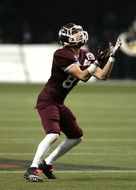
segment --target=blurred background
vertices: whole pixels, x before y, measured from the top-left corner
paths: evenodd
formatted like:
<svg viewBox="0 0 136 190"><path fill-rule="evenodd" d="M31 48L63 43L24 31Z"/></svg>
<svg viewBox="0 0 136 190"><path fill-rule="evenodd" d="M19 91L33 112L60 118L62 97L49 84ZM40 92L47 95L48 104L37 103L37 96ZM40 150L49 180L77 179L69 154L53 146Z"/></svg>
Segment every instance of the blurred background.
<svg viewBox="0 0 136 190"><path fill-rule="evenodd" d="M50 68L50 66L46 69L43 65L51 65L51 57L47 57L59 46L57 39L58 31L62 25L68 22L73 22L82 25L88 32L90 37L87 46L94 54L96 52L98 47L105 48L108 46L108 42L110 41L114 43L118 36L122 41L122 47L110 78L117 79L136 79L136 11L135 13L136 5L136 1L125 1L127 2L115 1L110 2L107 0L102 1L90 0L92 1L85 0L81 1L77 0L70 0L66 1L58 0L57 1L45 0L34 1L30 0L0 0L0 55L1 77L1 81L8 79L7 81L14 81L13 72L13 67L18 68L17 62L22 65L23 70L26 79L20 79L20 81L30 81L31 75L29 70L33 68L32 64L35 65L34 61L41 62L41 66L46 70ZM46 44L46 49L38 49L44 46ZM43 58L43 54L47 52L47 56ZM31 54L28 53L28 47L30 47L29 52L31 51ZM33 57L31 61L31 66L29 57ZM35 56L36 51L38 56L36 59ZM33 51L34 47L39 48ZM17 74L21 69L16 71ZM46 74L48 78L50 74ZM43 72L43 69L38 71ZM38 81L43 81L43 78ZM49 64L46 62L50 60ZM41 54L41 50L44 52ZM37 67L34 69L37 71Z"/></svg>

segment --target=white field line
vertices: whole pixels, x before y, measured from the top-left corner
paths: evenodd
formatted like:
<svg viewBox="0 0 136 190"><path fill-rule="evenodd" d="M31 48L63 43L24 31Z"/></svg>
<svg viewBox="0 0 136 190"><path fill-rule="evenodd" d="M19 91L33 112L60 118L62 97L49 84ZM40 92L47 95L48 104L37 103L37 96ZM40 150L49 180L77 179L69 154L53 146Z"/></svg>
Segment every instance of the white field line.
<svg viewBox="0 0 136 190"><path fill-rule="evenodd" d="M136 121L136 118L133 122L131 118L131 122L125 121L125 123L128 123L127 126L122 127L124 126L122 126L113 128L107 127L98 127L96 128L88 126L90 127L86 127L86 130L97 131L126 131L124 132L129 131L134 131L136 130L135 126L133 126L129 126L132 125L134 122L134 125L135 125ZM17 127L11 126L7 127L3 126L2 125L1 123L0 131L5 131L9 130L10 131L17 131ZM25 127L23 128L18 129L21 131L38 131L42 130L42 128L36 127L32 127L28 128ZM109 123L109 122L113 123L113 121L112 120L106 121L103 120L104 123ZM100 122L98 121L93 120L90 122L94 122L101 123L101 120ZM118 122L114 122L115 125L119 123L121 123L121 121L116 121ZM8 121L7 118L6 119L2 121L0 118L0 122ZM9 122L12 122L12 120L9 119ZM15 119L13 120L15 123ZM83 123L83 120L82 121Z"/></svg>
<svg viewBox="0 0 136 190"><path fill-rule="evenodd" d="M136 170L88 170L90 171L86 170L68 170L64 171L54 171L57 173L136 173ZM0 174L12 173L17 174L15 173L20 174L21 174L25 172L26 171L15 171L17 170L11 171L6 170L4 171L0 171Z"/></svg>
<svg viewBox="0 0 136 190"><path fill-rule="evenodd" d="M117 144L118 143L136 143L136 138L85 138L84 136L83 141L82 143L86 142L90 143L89 142L93 143L91 142L107 142L105 143L109 142ZM13 137L15 138L9 138L11 139L5 138L1 138L0 140L0 144L3 145L14 143L21 144L36 144L37 140L35 142L35 138L17 138ZM86 146L88 147L84 147L84 149L88 149L91 147ZM60 139L59 138L58 143L61 142L62 139ZM40 143L41 138L39 141Z"/></svg>
<svg viewBox="0 0 136 190"><path fill-rule="evenodd" d="M136 139L136 138L85 138L84 136L83 140L84 142L87 141L93 141L91 142L96 141L105 141L108 142L106 141L121 142L127 142L128 141L133 142L134 141L135 143ZM28 143L28 141L32 142L30 141L34 142L32 141L37 139L33 138L17 138L13 137L15 138L2 138L1 137L0 142L6 141L9 142L14 141L18 141L18 143L23 141L23 142L27 141Z"/></svg>
<svg viewBox="0 0 136 190"><path fill-rule="evenodd" d="M95 155L93 156L98 155L105 155L109 156L107 155L111 156L110 155L114 156L121 155L119 156L132 155L136 155L136 152L120 152L122 153L118 152L114 152L110 153L104 152L106 153L102 152L94 153L87 152L89 153L81 152L77 152L73 153L67 153L67 155L72 156L70 155L74 156L78 156L76 155L83 156L91 156ZM26 156L30 156L35 154L33 153L24 153L26 152L22 153L23 152L19 153L21 152L16 152L12 153L10 152L6 152L4 153L0 153L0 156L19 156L17 155L21 156L25 155ZM49 155L49 154L50 153L46 154Z"/></svg>
<svg viewBox="0 0 136 190"><path fill-rule="evenodd" d="M129 142L136 141L136 138L86 138L84 137L83 141L111 141L118 142L116 141L120 142L124 142L131 141Z"/></svg>

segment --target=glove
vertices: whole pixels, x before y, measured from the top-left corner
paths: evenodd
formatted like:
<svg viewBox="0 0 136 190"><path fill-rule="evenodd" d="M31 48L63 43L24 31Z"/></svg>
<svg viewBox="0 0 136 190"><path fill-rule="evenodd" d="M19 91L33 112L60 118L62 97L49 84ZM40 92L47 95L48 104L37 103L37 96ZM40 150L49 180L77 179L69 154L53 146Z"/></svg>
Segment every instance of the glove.
<svg viewBox="0 0 136 190"><path fill-rule="evenodd" d="M111 50L110 49L110 45L107 49L103 50L102 51L99 47L98 49L97 53L98 52L96 57L96 61L97 59L100 64L105 63L108 58L109 58Z"/></svg>
<svg viewBox="0 0 136 190"><path fill-rule="evenodd" d="M112 46L114 45L110 42L109 44L110 50L110 57L111 57L115 58L118 51L121 45L122 44L120 39L117 39L116 44L115 42L115 46Z"/></svg>
<svg viewBox="0 0 136 190"><path fill-rule="evenodd" d="M97 62L104 63L105 63L112 54L113 49L114 47L112 43L110 42L109 41L109 45L107 49L103 50L101 50L100 46L97 51L97 54L96 59L99 61Z"/></svg>
<svg viewBox="0 0 136 190"><path fill-rule="evenodd" d="M120 39L117 39L116 44L115 42L115 46L113 46L113 45L110 41L109 43L109 47L108 48L104 50L100 50L100 48L98 48L98 49L97 53L98 51L96 58L100 64L106 63L109 57L111 57L115 58L116 55L121 45L122 44Z"/></svg>

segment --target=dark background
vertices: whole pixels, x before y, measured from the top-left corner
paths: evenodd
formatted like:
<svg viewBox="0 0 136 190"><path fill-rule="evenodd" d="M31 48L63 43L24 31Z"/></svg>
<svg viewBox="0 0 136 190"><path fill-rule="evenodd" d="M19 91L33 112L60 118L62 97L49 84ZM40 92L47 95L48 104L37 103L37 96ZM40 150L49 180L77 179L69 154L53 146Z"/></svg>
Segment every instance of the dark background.
<svg viewBox="0 0 136 190"><path fill-rule="evenodd" d="M132 23L136 17L136 3L133 1L110 1L106 0L102 1L92 0L62 0L64 1L58 0L59 1L51 0L37 0L39 1L31 0L0 0L0 44L29 44L52 43L57 42L58 31L62 25L68 22L73 22L82 25L84 29L88 31L90 39L88 42L88 46L92 52L95 52L100 45L103 49L107 46L109 41L114 43L118 35L123 32L128 30ZM120 62L113 71L112 76L114 78L125 78L136 79L136 57L130 57L120 52L118 60Z"/></svg>
<svg viewBox="0 0 136 190"><path fill-rule="evenodd" d="M19 43L23 42L22 36L25 30L30 30L32 37L30 41L27 42L36 43L44 43L49 41L46 37L48 31L52 31L53 35L52 40L50 36L50 41L56 40L56 36L57 32L62 25L68 22L74 22L83 25L83 27L92 29L92 33L95 30L96 33L101 34L106 28L110 27L115 28L120 32L127 29L127 27L131 24L134 19L136 15L136 3L133 1L126 2L116 1L109 1L103 0L105 1L89 0L62 0L64 1L59 0L55 1L56 0L40 0L36 1L28 0L0 0L0 26L3 33L4 43Z"/></svg>

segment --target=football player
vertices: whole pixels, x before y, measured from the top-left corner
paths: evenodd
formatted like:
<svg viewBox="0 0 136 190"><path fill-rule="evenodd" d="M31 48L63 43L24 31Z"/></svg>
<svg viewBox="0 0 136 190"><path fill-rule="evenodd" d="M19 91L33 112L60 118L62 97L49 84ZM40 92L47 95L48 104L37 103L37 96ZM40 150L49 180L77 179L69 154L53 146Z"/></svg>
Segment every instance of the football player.
<svg viewBox="0 0 136 190"><path fill-rule="evenodd" d="M37 100L36 108L40 116L42 125L45 131L45 137L39 144L36 152L32 162L30 166L25 173L24 176L27 180L36 182L44 180L38 175L39 171L43 172L47 178L52 179L56 178L53 172L54 166L55 161L62 156L72 148L81 142L83 137L83 132L77 123L75 115L72 112L64 103L65 99L68 94L73 88L80 80L86 82L93 76L101 80L106 80L109 76L112 70L115 59L115 55L121 44L119 39L114 46L111 43L108 50L101 52L97 58L90 52L82 47L82 46L86 44L88 40L88 33L79 25L72 23L68 23L63 26L60 30L58 36L58 40L62 46L54 52L52 66L51 75L49 79L40 93ZM61 132L65 134L65 138L56 148L50 155L46 156L47 152L50 148L53 143L59 138ZM102 69L99 65L100 61L98 60L104 60L105 57L109 57Z"/></svg>

